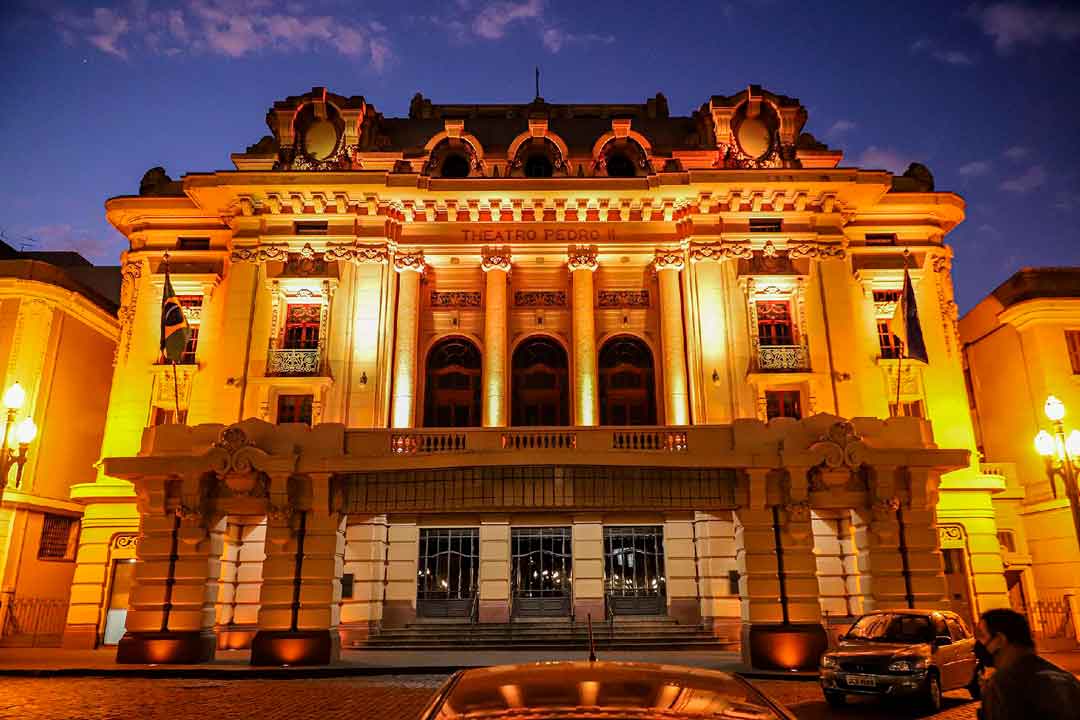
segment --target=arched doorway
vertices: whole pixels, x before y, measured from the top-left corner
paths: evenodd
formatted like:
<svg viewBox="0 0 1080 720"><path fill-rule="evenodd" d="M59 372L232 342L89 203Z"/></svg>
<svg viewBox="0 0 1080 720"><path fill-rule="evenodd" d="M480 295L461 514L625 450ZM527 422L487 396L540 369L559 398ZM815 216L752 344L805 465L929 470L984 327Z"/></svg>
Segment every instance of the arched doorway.
<svg viewBox="0 0 1080 720"><path fill-rule="evenodd" d="M522 341L515 350L512 357L511 421L514 426L569 426L569 385L568 360L566 352L559 343L549 337L537 336Z"/></svg>
<svg viewBox="0 0 1080 720"><path fill-rule="evenodd" d="M479 350L472 342L460 337L452 337L440 341L429 351L426 369L424 427L479 427L482 423L481 387L481 358Z"/></svg>
<svg viewBox="0 0 1080 720"><path fill-rule="evenodd" d="M600 425L655 425L657 421L653 358L649 347L641 340L632 336L622 335L608 340L602 347L598 358L599 374Z"/></svg>

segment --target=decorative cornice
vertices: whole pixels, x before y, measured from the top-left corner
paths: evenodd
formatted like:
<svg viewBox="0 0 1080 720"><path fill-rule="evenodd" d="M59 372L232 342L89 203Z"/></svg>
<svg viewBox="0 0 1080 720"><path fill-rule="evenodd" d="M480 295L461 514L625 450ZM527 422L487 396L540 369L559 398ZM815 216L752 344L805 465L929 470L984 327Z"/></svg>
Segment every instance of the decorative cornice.
<svg viewBox="0 0 1080 720"><path fill-rule="evenodd" d="M424 272L426 265L423 250L409 251L402 251L398 250L394 255L393 261L395 270L399 272L404 272L408 271L420 273Z"/></svg>
<svg viewBox="0 0 1080 720"><path fill-rule="evenodd" d="M654 271L658 272L664 270L674 270L677 272L682 270L685 264L682 251L665 249L655 249L655 257L652 264Z"/></svg>
<svg viewBox="0 0 1080 720"><path fill-rule="evenodd" d="M699 242L691 241L688 246L690 262L695 263L707 260L719 261L726 259L744 259L748 260L753 258L753 252L749 243L733 243L721 241L713 242Z"/></svg>
<svg viewBox="0 0 1080 720"><path fill-rule="evenodd" d="M501 270L507 272L511 271L511 252L510 248L506 246L498 247L490 247L484 246L481 252L481 267L484 272L495 270Z"/></svg>
<svg viewBox="0 0 1080 720"><path fill-rule="evenodd" d="M598 265L597 254L598 250L596 246L572 246L568 250L567 266L571 272L582 270L594 271L598 269Z"/></svg>

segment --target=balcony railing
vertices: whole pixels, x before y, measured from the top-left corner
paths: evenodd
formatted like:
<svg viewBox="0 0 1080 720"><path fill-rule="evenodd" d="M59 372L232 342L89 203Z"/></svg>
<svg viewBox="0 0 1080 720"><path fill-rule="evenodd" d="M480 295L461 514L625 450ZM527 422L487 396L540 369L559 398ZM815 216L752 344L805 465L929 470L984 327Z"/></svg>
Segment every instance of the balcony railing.
<svg viewBox="0 0 1080 720"><path fill-rule="evenodd" d="M319 349L270 349L268 359L267 374L271 376L312 376L320 374Z"/></svg>
<svg viewBox="0 0 1080 720"><path fill-rule="evenodd" d="M802 345L763 345L758 348L757 368L758 372L801 372L810 370L809 356L807 347Z"/></svg>

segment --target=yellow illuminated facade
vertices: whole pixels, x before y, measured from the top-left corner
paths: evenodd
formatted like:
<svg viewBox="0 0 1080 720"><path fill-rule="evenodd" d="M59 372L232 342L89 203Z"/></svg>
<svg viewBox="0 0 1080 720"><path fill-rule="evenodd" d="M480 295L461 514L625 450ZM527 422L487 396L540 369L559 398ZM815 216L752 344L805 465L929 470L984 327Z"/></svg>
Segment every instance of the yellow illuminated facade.
<svg viewBox="0 0 1080 720"><path fill-rule="evenodd" d="M985 471L1002 476L1008 489L994 497L1011 606L1030 615L1045 644L1075 645L1077 635L1074 623L1080 616L1080 557L1075 516L1069 504L1069 484L1065 473L1048 473L1047 462L1038 452L1035 441L1040 432L1048 433L1052 454L1057 454L1053 422L1061 412L1064 429L1080 427L1080 268L1023 268L991 293L961 319L960 324L972 410ZM1075 440L1061 443L1078 468ZM1057 413L1046 405L1050 397L1061 401Z"/></svg>
<svg viewBox="0 0 1080 720"><path fill-rule="evenodd" d="M992 497L1003 482L980 472L966 399L946 234L964 218L964 203L916 166L903 176L841 166L842 155L802 133L807 111L797 100L752 87L730 97L714 96L688 117L671 116L663 96L627 105L437 105L417 95L406 118L387 118L362 99L317 90L276 103L267 116L273 134L231 158L237 169L169 179L159 168L146 174L139 196L111 198L107 217L131 242L125 255L118 359L98 479L72 492L100 522L84 528L68 623L68 644L91 646L120 635L120 660L150 662L202 659L219 647L251 647L255 663L324 662L346 646L393 638L402 626L430 619L501 627L537 617L553 627L646 614L741 647L758 665L804 665L833 623L873 607L951 605L968 614L1007 603ZM165 252L173 284L199 337L179 371L156 364ZM911 270L930 361L899 360L888 327L907 265ZM117 560L134 554L127 611L110 601ZM769 632L791 638L783 661L761 655Z"/></svg>
<svg viewBox="0 0 1080 720"><path fill-rule="evenodd" d="M75 567L77 540L84 507L70 497L72 484L93 482L101 444L119 326L116 316L119 268L98 268L73 252L21 252L0 241L0 413L0 428L8 427L4 450L14 458L22 454L25 462L11 466L0 484L0 646L58 643L63 632L69 593ZM36 433L26 433L26 427L36 428Z"/></svg>

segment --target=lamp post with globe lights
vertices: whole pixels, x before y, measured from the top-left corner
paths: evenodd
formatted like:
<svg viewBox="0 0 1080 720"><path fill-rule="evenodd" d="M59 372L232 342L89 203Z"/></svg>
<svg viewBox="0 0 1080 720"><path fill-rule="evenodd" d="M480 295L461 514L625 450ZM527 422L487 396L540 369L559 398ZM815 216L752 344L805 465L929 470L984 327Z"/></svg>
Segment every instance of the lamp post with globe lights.
<svg viewBox="0 0 1080 720"><path fill-rule="evenodd" d="M26 393L17 381L4 392L2 400L5 410L2 444L0 448L0 497L6 487L11 467L16 465L17 469L14 485L17 489L21 482L23 468L28 458L28 447L36 435L37 429L33 421L29 417L16 424L16 415L25 402ZM10 442L14 439L17 450Z"/></svg>
<svg viewBox="0 0 1080 720"><path fill-rule="evenodd" d="M1080 431L1074 429L1067 434L1064 426L1065 406L1059 399L1052 395L1045 400L1044 411L1053 426L1053 433L1041 429L1035 438L1035 449L1044 458L1048 475L1053 490L1055 477L1060 476L1063 480L1074 523L1077 541L1080 544L1080 497L1077 486L1077 464L1080 460Z"/></svg>

